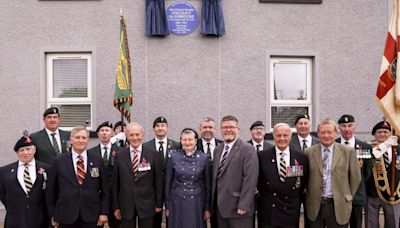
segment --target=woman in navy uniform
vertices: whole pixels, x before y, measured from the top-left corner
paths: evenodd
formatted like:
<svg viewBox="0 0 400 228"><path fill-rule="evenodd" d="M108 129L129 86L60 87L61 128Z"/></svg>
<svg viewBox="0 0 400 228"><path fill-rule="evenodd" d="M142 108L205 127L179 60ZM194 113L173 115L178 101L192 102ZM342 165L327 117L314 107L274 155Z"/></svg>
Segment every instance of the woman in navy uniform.
<svg viewBox="0 0 400 228"><path fill-rule="evenodd" d="M181 141L182 150L172 154L167 166L165 191L166 207L166 215L168 218L168 228L206 228L206 221L210 218L211 194L211 170L209 160L207 154L200 151L196 151L196 143L199 135L192 128L185 128L181 133L180 141Z"/></svg>

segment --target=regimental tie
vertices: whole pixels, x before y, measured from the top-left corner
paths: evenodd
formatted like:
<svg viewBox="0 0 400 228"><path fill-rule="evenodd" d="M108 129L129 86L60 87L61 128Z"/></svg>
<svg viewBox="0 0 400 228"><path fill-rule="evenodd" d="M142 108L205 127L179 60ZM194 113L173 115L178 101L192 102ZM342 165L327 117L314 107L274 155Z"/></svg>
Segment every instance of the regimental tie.
<svg viewBox="0 0 400 228"><path fill-rule="evenodd" d="M260 150L261 144L257 144L256 147L256 152L260 152Z"/></svg>
<svg viewBox="0 0 400 228"><path fill-rule="evenodd" d="M108 151L108 147L105 146L103 149L104 149L103 159L103 163L105 167L109 167L108 166L109 159L108 161L109 154Z"/></svg>
<svg viewBox="0 0 400 228"><path fill-rule="evenodd" d="M284 152L280 152L280 156L279 175L281 182L285 182L286 174L287 176L286 167L286 163L284 157Z"/></svg>
<svg viewBox="0 0 400 228"><path fill-rule="evenodd" d="M77 176L78 182L81 186L83 184L85 177L85 170L83 156L79 155L78 154L77 169Z"/></svg>
<svg viewBox="0 0 400 228"><path fill-rule="evenodd" d="M133 149L134 155L132 162L133 169L134 173L135 178L136 177L138 172L138 168L139 160L138 151L134 150Z"/></svg>
<svg viewBox="0 0 400 228"><path fill-rule="evenodd" d="M33 185L32 184L31 178L30 177L29 168L29 164L24 164L25 168L24 167L24 172L23 176L24 182L26 189L27 194L29 194L31 190Z"/></svg>
<svg viewBox="0 0 400 228"><path fill-rule="evenodd" d="M307 145L307 141L308 140L304 139L301 141L303 142L302 147L303 152L308 146Z"/></svg>
<svg viewBox="0 0 400 228"><path fill-rule="evenodd" d="M385 165L386 170L388 168L389 168L390 163L389 160L388 152L387 150L384 154L383 152L383 157Z"/></svg>
<svg viewBox="0 0 400 228"><path fill-rule="evenodd" d="M60 149L57 141L55 137L56 133L51 133L52 139L52 146L57 155L60 154Z"/></svg>
<svg viewBox="0 0 400 228"><path fill-rule="evenodd" d="M217 176L219 176L221 174L222 170L223 166L224 168L226 158L229 150L229 146L227 145L226 144L225 148L224 152L223 152L219 168L218 169Z"/></svg>
<svg viewBox="0 0 400 228"><path fill-rule="evenodd" d="M206 154L207 154L209 159L211 160L211 155L210 142L207 142L207 149Z"/></svg>
<svg viewBox="0 0 400 228"><path fill-rule="evenodd" d="M159 141L160 146L159 147L159 153L160 153L162 158L164 158L164 154L163 141Z"/></svg>

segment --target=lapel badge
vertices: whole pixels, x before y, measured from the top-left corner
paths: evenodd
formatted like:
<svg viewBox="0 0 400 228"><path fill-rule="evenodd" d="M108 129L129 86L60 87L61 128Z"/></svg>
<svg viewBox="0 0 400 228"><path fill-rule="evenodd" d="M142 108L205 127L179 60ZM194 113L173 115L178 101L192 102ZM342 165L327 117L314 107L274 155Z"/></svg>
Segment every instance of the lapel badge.
<svg viewBox="0 0 400 228"><path fill-rule="evenodd" d="M272 159L271 162L274 163L275 163L275 159Z"/></svg>
<svg viewBox="0 0 400 228"><path fill-rule="evenodd" d="M14 171L14 169L11 169L12 174Z"/></svg>

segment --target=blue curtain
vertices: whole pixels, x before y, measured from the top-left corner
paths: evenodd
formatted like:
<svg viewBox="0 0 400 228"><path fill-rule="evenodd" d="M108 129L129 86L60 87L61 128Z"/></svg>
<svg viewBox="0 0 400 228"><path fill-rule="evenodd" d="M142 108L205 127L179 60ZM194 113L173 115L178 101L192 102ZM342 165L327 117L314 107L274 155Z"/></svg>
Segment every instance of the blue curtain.
<svg viewBox="0 0 400 228"><path fill-rule="evenodd" d="M161 36L168 35L169 33L168 22L166 16L165 5L164 0L146 0L146 35L149 36Z"/></svg>
<svg viewBox="0 0 400 228"><path fill-rule="evenodd" d="M209 35L220 36L224 35L225 31L225 30L222 5L221 4L221 0L202 0L202 14L201 29L201 33L204 35Z"/></svg>

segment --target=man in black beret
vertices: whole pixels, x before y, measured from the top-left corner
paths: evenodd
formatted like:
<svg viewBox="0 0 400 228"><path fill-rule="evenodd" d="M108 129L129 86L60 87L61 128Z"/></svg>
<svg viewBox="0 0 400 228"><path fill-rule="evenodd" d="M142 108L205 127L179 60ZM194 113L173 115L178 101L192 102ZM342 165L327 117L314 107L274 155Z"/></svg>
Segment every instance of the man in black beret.
<svg viewBox="0 0 400 228"><path fill-rule="evenodd" d="M155 137L149 141L143 144L143 146L153 149L160 153L160 156L162 160L162 166L163 186L164 190L165 178L165 173L170 154L175 150L177 150L181 147L179 143L171 139L167 138L168 128L168 123L166 118L162 116L156 118L153 122L153 129ZM162 211L155 214L153 226L155 228L161 228L162 218Z"/></svg>
<svg viewBox="0 0 400 228"><path fill-rule="evenodd" d="M255 121L250 127L251 134L252 138L246 142L250 143L254 147L256 152L259 152L263 150L267 150L275 146L272 145L265 140L264 141L265 131L265 126L263 122L261 121Z"/></svg>
<svg viewBox="0 0 400 228"><path fill-rule="evenodd" d="M346 114L340 117L338 121L341 137L336 139L336 142L346 145L354 149L358 159L358 164L353 165L359 165L361 170L361 181L357 191L353 199L352 204L352 210L350 219L349 223L351 228L361 228L362 224L362 216L363 208L366 204L366 183L368 179L371 174L373 165L372 154L372 148L369 144L358 139L354 135L356 127L355 119L352 115Z"/></svg>
<svg viewBox="0 0 400 228"><path fill-rule="evenodd" d="M391 134L391 125L386 121L381 121L374 126L372 130L372 134L375 137L374 144L379 144L373 148L373 157L374 165L372 169L372 174L368 180L366 185L367 195L367 202L366 213L365 215L367 227L380 227L379 220L379 213L382 206L383 209L385 221L384 223L385 227L399 227L400 219L400 198L398 190L400 187L400 149L398 146L398 137ZM391 179L394 174L395 178L394 186L395 194L391 195L391 188L392 186ZM397 148L394 158L392 155L392 147L397 147ZM391 166L392 162L395 162L395 170L393 174Z"/></svg>
<svg viewBox="0 0 400 228"><path fill-rule="evenodd" d="M44 164L34 159L35 151L36 149L31 138L26 135L17 141L14 148L18 158L18 161L2 167L0 169L0 200L5 206L6 210L5 223L5 227L32 228L40 228L47 227L49 219L48 219L45 207L45 192L47 176L46 172L47 166Z"/></svg>
<svg viewBox="0 0 400 228"><path fill-rule="evenodd" d="M296 132L291 138L290 144L289 146L295 150L299 151L303 151L307 148L319 143L319 139L317 137L313 136L310 134L311 130L311 126L310 117L308 114L304 114L296 116L295 123ZM307 218L305 202L305 195L303 195L301 200L303 205L304 211L304 226L305 228L309 228L310 227L309 222Z"/></svg>
<svg viewBox="0 0 400 228"><path fill-rule="evenodd" d="M32 134L31 137L36 148L36 152L35 157L37 160L47 164L47 165L51 165L57 156L63 153L67 153L69 149L70 145L69 141L70 133L59 129L59 126L61 119L58 107L49 107L43 114L43 120L45 128L39 131Z"/></svg>

